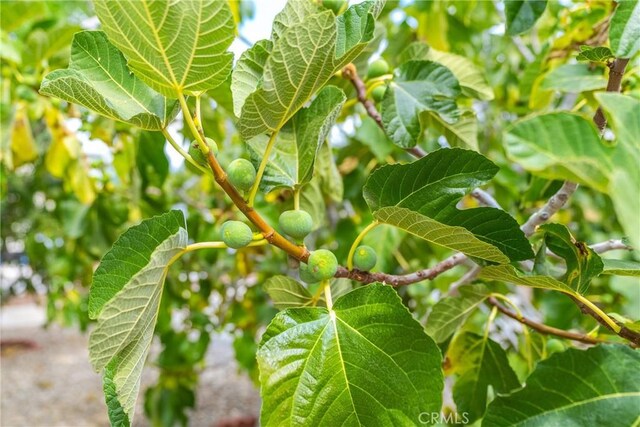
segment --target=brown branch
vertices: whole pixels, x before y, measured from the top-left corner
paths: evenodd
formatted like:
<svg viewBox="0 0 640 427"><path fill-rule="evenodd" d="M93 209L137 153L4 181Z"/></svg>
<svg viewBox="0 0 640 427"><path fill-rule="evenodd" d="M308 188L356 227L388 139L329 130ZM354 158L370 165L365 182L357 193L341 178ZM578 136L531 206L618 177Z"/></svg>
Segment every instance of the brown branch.
<svg viewBox="0 0 640 427"><path fill-rule="evenodd" d="M510 310L499 303L495 297L489 297L488 302L502 313L539 332L546 335L552 335L588 344L599 344L607 341L600 339L591 337L585 334L575 333L556 328L540 323L534 321L519 315L515 312Z"/></svg>
<svg viewBox="0 0 640 427"><path fill-rule="evenodd" d="M214 175L215 180L231 199L238 208L260 231L269 243L283 250L296 259L306 262L309 256L309 252L304 246L299 246L288 240L277 232L272 226L268 224L254 208L249 206L243 197L232 184L228 181L226 173L222 168L210 150L207 155L208 163Z"/></svg>
<svg viewBox="0 0 640 427"><path fill-rule="evenodd" d="M356 95L358 100L364 107L367 113L378 125L384 132L385 131L381 116L377 110L373 101L366 97L366 86L358 74L355 66L353 63L349 63L342 69L342 76L350 80L356 91ZM418 158L422 158L427 154L423 149L418 146L404 149L409 153Z"/></svg>
<svg viewBox="0 0 640 427"><path fill-rule="evenodd" d="M621 88L621 84L625 69L629 61L629 58L619 58L608 64L609 70L609 77L606 89L607 92L619 92ZM597 110L593 118L593 121L601 132L603 131L607 123L601 105Z"/></svg>

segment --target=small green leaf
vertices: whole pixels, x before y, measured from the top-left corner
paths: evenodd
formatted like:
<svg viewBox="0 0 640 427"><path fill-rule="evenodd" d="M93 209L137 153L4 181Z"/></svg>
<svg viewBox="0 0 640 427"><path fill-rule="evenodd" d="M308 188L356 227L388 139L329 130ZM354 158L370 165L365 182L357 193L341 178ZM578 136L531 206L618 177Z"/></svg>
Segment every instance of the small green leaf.
<svg viewBox="0 0 640 427"><path fill-rule="evenodd" d="M581 183L603 192L607 192L612 166L611 158L613 150L603 145L593 123L580 115L564 112L557 112L527 117L518 121L506 131L504 138L508 157L534 174L549 179L561 179Z"/></svg>
<svg viewBox="0 0 640 427"><path fill-rule="evenodd" d="M469 256L490 262L501 263L532 258L534 253L514 218L502 210L487 207L458 210L456 204L467 192L491 179L498 172L498 166L477 152L454 148L438 150L412 163L403 165L398 164L381 167L371 174L365 185L363 192L366 201L378 221L396 226L433 243L465 253Z"/></svg>
<svg viewBox="0 0 640 427"><path fill-rule="evenodd" d="M374 19L380 8L379 1L369 1L351 7L337 19L330 10L301 17L275 40L270 54L265 63L262 82L252 94L247 97L243 105L238 126L242 136L246 141L264 133L278 131L334 74L358 55L373 37Z"/></svg>
<svg viewBox="0 0 640 427"><path fill-rule="evenodd" d="M456 336L449 349L447 355L449 362L452 367L452 372L458 375L453 388L453 396L459 413L466 413L470 424L483 416L487 405L488 387L492 387L494 393L507 393L521 386L515 373L509 364L506 353L500 345L490 339L468 332Z"/></svg>
<svg viewBox="0 0 640 427"><path fill-rule="evenodd" d="M484 285L467 285L459 288L460 296L443 298L433 307L426 324L426 331L436 342L441 343L448 339L464 322L468 317L472 311L476 309L488 296L489 291Z"/></svg>
<svg viewBox="0 0 640 427"><path fill-rule="evenodd" d="M462 56L436 50L432 48L428 50L426 59L434 61L447 67L454 75L458 81L463 95L470 97L487 101L494 99L494 95L493 90L486 80L484 69L480 68L470 60Z"/></svg>
<svg viewBox="0 0 640 427"><path fill-rule="evenodd" d="M478 151L478 121L474 112L466 110L461 113L459 120L454 123L449 123L441 118L438 114L430 111L424 113L422 117L426 127L433 128L445 137L450 146L459 147L468 147L474 150Z"/></svg>
<svg viewBox="0 0 640 427"><path fill-rule="evenodd" d="M227 51L235 36L235 26L228 2L213 0L169 2L165 1L137 0L120 1L94 0L96 13L110 41L123 53L132 72L149 86L168 97L177 97L180 93L195 94L212 89L224 82L231 70L233 55Z"/></svg>
<svg viewBox="0 0 640 427"><path fill-rule="evenodd" d="M597 100L610 120L610 124L616 135L616 145L613 157L613 171L610 184L607 193L611 197L618 220L625 231L633 247L640 248L640 221L638 221L638 212L640 212L640 198L637 191L640 186L640 144L640 119L640 100L636 99L631 96L614 93L603 93L595 94Z"/></svg>
<svg viewBox="0 0 640 427"><path fill-rule="evenodd" d="M318 308L295 308L278 313L264 334L258 353L262 400L261 423L264 427L291 425L418 425L420 413L440 412L443 382L440 351L404 306L396 292L388 286L374 284L359 288L337 299L332 309Z"/></svg>
<svg viewBox="0 0 640 427"><path fill-rule="evenodd" d="M145 129L156 130L164 128L172 117L176 101L168 100L146 85L129 72L125 58L108 40L104 32L94 31L84 31L76 34L73 40L69 68L51 72L45 76L40 89L41 94L57 97L81 105L107 117L132 124Z"/></svg>
<svg viewBox="0 0 640 427"><path fill-rule="evenodd" d="M617 7L611 19L609 34L611 49L616 57L625 58L632 58L640 49L640 3L635 0L623 0L618 2Z"/></svg>
<svg viewBox="0 0 640 427"><path fill-rule="evenodd" d="M605 63L616 58L608 47L599 46L597 47L593 47L586 45L580 45L580 52L576 58L579 61L583 61L600 62Z"/></svg>
<svg viewBox="0 0 640 427"><path fill-rule="evenodd" d="M260 187L263 191L267 192L274 188L282 186L292 188L305 184L311 179L317 155L322 145L342 108L346 98L342 90L334 86L327 86L320 91L309 107L300 110L285 124L277 135L275 144L271 152ZM248 142L251 158L255 165L259 165L264 155L269 138L265 135L258 135Z"/></svg>
<svg viewBox="0 0 640 427"><path fill-rule="evenodd" d="M423 112L430 111L436 112L444 120L450 123L456 122L459 113L455 99L461 94L459 84L452 72L445 66L429 61L409 61L396 69L394 78L388 87L382 102L381 111L382 120L386 131L392 141L401 147L408 148L415 146L419 141L424 130L420 117Z"/></svg>
<svg viewBox="0 0 640 427"><path fill-rule="evenodd" d="M603 259L604 268L603 269L602 274L612 275L627 276L640 276L640 262L629 260Z"/></svg>
<svg viewBox="0 0 640 427"><path fill-rule="evenodd" d="M517 270L513 265L495 265L484 267L478 277L483 279L492 280L526 286L537 288L554 290L575 296L576 292L566 284L552 277L544 275L532 275L524 274Z"/></svg>
<svg viewBox="0 0 640 427"><path fill-rule="evenodd" d="M607 82L599 68L592 69L589 64L568 64L562 65L547 73L542 81L540 88L546 90L556 90L562 92L577 93L606 88Z"/></svg>
<svg viewBox="0 0 640 427"><path fill-rule="evenodd" d="M547 4L547 0L505 0L505 7L506 23L507 29L506 34L513 36L520 34L528 30L534 26L536 22L544 12Z"/></svg>
<svg viewBox="0 0 640 427"><path fill-rule="evenodd" d="M596 424L602 427L632 426L637 423L640 398L640 353L622 345L601 345L585 350L571 348L563 352L556 353L549 358L540 362L527 380L524 388L508 396L498 397L488 406L482 425L494 427L528 426L532 427L563 426L588 426Z"/></svg>
<svg viewBox="0 0 640 427"><path fill-rule="evenodd" d="M599 256L588 246L585 243L576 241L566 226L559 224L543 224L538 228L545 233L545 244L548 249L565 260L566 272L560 280L564 282L578 293L582 294L586 292L590 283L591 279L597 276L602 272L603 264Z"/></svg>
<svg viewBox="0 0 640 427"><path fill-rule="evenodd" d="M297 281L286 276L273 276L266 281L264 285L264 289L269 295L273 301L276 308L281 310L293 307L301 307L309 303L312 297L311 295L305 287Z"/></svg>
<svg viewBox="0 0 640 427"><path fill-rule="evenodd" d="M152 340L163 288L163 284L170 261L187 247L187 235L182 211L173 211L144 221L126 231L103 258L94 276L89 298L89 313L92 318L97 318L97 325L91 334L89 342L90 361L96 371L104 370L106 396L111 419L121 419L124 410L125 419L132 420L143 367Z"/></svg>

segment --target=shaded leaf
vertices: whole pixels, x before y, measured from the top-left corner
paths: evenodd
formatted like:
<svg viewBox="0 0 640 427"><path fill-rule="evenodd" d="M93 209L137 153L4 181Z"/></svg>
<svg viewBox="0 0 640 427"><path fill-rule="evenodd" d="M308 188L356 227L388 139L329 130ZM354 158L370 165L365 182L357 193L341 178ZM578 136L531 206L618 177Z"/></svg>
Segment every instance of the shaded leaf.
<svg viewBox="0 0 640 427"><path fill-rule="evenodd" d="M139 0L118 1L94 0L96 13L110 41L123 53L132 72L148 85L165 96L174 97L181 93L194 94L212 89L224 82L231 70L233 55L227 51L235 36L235 27L232 15L227 2L214 0L169 2L163 1Z"/></svg>
<svg viewBox="0 0 640 427"><path fill-rule="evenodd" d="M409 61L395 70L395 77L388 86L381 104L381 116L387 134L394 143L404 148L413 147L418 143L424 130L420 118L423 112L432 111L440 115L443 120L452 123L458 118L458 111L455 98L460 95L460 87L453 73L445 66L429 61Z"/></svg>
<svg viewBox="0 0 640 427"><path fill-rule="evenodd" d="M447 357L452 368L451 372L459 375L453 387L453 396L459 413L466 413L470 424L483 416L487 405L488 391L490 385L495 393L505 393L520 387L520 383L515 373L509 364L505 350L497 343L488 338L466 332L455 337L447 353Z"/></svg>
<svg viewBox="0 0 640 427"><path fill-rule="evenodd" d="M498 172L498 167L485 157L473 151L454 148L438 150L412 163L403 165L398 164L381 167L371 174L365 185L363 192L366 201L378 221L396 226L433 243L462 252L472 257L491 262L503 263L509 260L531 259L533 255L530 245L514 219L504 211L486 207L458 210L455 205L467 192L491 179Z"/></svg>
<svg viewBox="0 0 640 427"><path fill-rule="evenodd" d="M450 146L459 147L468 147L474 150L478 151L478 121L475 114L471 111L462 111L459 119L454 123L449 123L441 118L437 113L427 112L423 113L423 119L427 127L435 129L445 137Z"/></svg>
<svg viewBox="0 0 640 427"><path fill-rule="evenodd" d="M547 2L546 0L505 0L505 7L506 23L507 29L506 34L513 36L524 32L533 27L536 22L544 12Z"/></svg>
<svg viewBox="0 0 640 427"><path fill-rule="evenodd" d="M468 285L459 287L460 295L455 297L447 297L443 298L435 304L430 314L425 327L427 333L438 343L445 341L461 326L468 317L472 311L476 309L488 296L489 292L485 286L481 285Z"/></svg>
<svg viewBox="0 0 640 427"><path fill-rule="evenodd" d="M612 165L611 158L613 150L603 145L593 123L580 115L564 112L557 112L528 117L518 121L506 131L504 138L508 157L534 174L549 179L562 179L584 184L603 192L607 191Z"/></svg>
<svg viewBox="0 0 640 427"><path fill-rule="evenodd" d="M479 277L483 279L499 281L537 288L556 290L574 296L576 292L566 284L552 277L546 275L526 274L519 271L512 265L493 265L482 268Z"/></svg>
<svg viewBox="0 0 640 427"><path fill-rule="evenodd" d="M84 31L74 35L69 68L51 72L45 76L40 89L41 94L57 97L83 106L113 119L126 122L145 129L155 130L164 128L172 117L175 101L169 101L146 85L129 71L125 58L107 39L105 33L97 31Z"/></svg>
<svg viewBox="0 0 640 427"><path fill-rule="evenodd" d="M92 318L97 318L97 326L90 335L89 344L90 361L97 372L105 369L105 385L110 391L106 398L117 397L117 404L111 401L108 405L111 415L120 417L119 412L121 408L128 419L132 421L143 367L152 339L167 269L173 257L182 252L188 242L182 211L172 211L165 214L146 220L124 232L103 258L94 275L89 297L89 313Z"/></svg>
<svg viewBox="0 0 640 427"><path fill-rule="evenodd" d="M261 426L301 425L416 425L421 412L439 412L442 401L441 397L443 382L440 351L404 306L393 288L379 284L359 288L337 299L332 309L318 308L303 308L291 309L278 313L264 334L258 353L262 397Z"/></svg>
<svg viewBox="0 0 640 427"><path fill-rule="evenodd" d="M570 349L553 355L549 358L540 362L528 379L524 388L508 396L498 397L490 404L482 424L483 426L502 427L520 425L535 426L566 425L587 426L596 424L603 427L631 426L637 423L640 404L640 372L637 368L640 363L640 353L622 345L600 345L586 350Z"/></svg>
<svg viewBox="0 0 640 427"><path fill-rule="evenodd" d="M555 90L563 92L577 93L585 91L590 91L598 89L604 89L607 85L607 81L599 68L592 69L588 64L566 64L558 67L547 73L541 83L540 88L546 90Z"/></svg>
<svg viewBox="0 0 640 427"><path fill-rule="evenodd" d="M302 284L292 278L285 276L273 276L266 281L264 285L264 290L267 292L274 303L275 307L281 310L293 307L301 307L309 303L312 296Z"/></svg>

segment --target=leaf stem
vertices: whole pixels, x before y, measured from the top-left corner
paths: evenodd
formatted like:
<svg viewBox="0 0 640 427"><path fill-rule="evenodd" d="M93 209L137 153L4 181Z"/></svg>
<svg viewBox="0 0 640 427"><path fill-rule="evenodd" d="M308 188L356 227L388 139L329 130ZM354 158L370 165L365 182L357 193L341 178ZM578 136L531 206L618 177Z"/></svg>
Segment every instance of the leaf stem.
<svg viewBox="0 0 640 427"><path fill-rule="evenodd" d="M166 128L161 130L163 134L167 140L172 146L184 159L195 167L199 170L205 173L209 173L209 170L199 164L181 147L169 133Z"/></svg>
<svg viewBox="0 0 640 427"><path fill-rule="evenodd" d="M296 186L294 189L293 197L294 203L294 209L296 210L300 210L300 198L301 188L300 186Z"/></svg>
<svg viewBox="0 0 640 427"><path fill-rule="evenodd" d="M168 266L172 264L185 254L194 251L202 249L224 249L228 247L224 242L220 241L209 241L207 242L200 242L188 245L181 251L172 257L170 261L168 262ZM249 243L246 247L250 247L263 246L269 243L264 239L259 240L255 240Z"/></svg>
<svg viewBox="0 0 640 427"><path fill-rule="evenodd" d="M581 295L576 293L577 294L568 294L587 307L598 316L607 324L609 328L617 334L620 332L621 328L618 324L598 307L593 303L585 297Z"/></svg>
<svg viewBox="0 0 640 427"><path fill-rule="evenodd" d="M350 249L348 256L347 263L347 268L351 271L353 268L353 258L355 254L356 249L362 240L363 240L367 233L379 225L379 221L375 220L362 230L353 242Z"/></svg>
<svg viewBox="0 0 640 427"><path fill-rule="evenodd" d="M255 181L250 191L247 204L252 208L263 175L270 156L270 153L275 143L276 137L279 131L274 131L271 136L268 142L262 159L257 172Z"/></svg>
<svg viewBox="0 0 640 427"><path fill-rule="evenodd" d="M326 280L322 281L321 285L324 291L327 308L331 311L332 309L333 304L331 290L330 286L330 282L329 280Z"/></svg>
<svg viewBox="0 0 640 427"><path fill-rule="evenodd" d="M186 122L194 137L198 142L198 144L203 154L207 155L210 150L208 144L206 144L202 135L198 129L193 119L185 98L183 93L179 93L178 99L183 113L184 121Z"/></svg>

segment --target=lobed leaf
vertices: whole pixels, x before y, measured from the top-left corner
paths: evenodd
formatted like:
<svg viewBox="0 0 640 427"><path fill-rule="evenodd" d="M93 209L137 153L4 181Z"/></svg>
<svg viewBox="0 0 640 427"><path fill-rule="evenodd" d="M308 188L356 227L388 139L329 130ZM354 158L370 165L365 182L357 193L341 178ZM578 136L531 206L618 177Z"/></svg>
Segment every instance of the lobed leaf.
<svg viewBox="0 0 640 427"><path fill-rule="evenodd" d="M437 150L412 163L404 165L397 164L381 167L371 174L363 189L364 198L378 221L396 226L433 243L462 252L471 257L494 263L501 263L532 258L533 254L530 245L514 219L504 211L486 207L458 210L455 205L467 192L491 179L498 172L498 167L485 157L473 151L454 148Z"/></svg>
<svg viewBox="0 0 640 427"><path fill-rule="evenodd" d="M46 75L42 82L40 90L42 94L60 98L66 101L76 103L107 117L132 124L144 129L157 130L164 128L173 117L173 111L176 104L175 100L168 100L145 84L129 71L125 57L108 40L104 32L97 31L83 31L76 34L73 39L70 62L67 69L56 70Z"/></svg>
<svg viewBox="0 0 640 427"><path fill-rule="evenodd" d="M225 81L231 70L233 55L227 51L235 36L235 26L228 2L213 0L190 1L114 0L94 0L96 13L109 39L124 55L132 72L148 85L165 96L176 97L181 93L194 94L215 88Z"/></svg>
<svg viewBox="0 0 640 427"><path fill-rule="evenodd" d="M553 355L549 358L540 362L527 380L524 388L508 396L499 396L489 406L482 425L492 427L570 425L588 426L596 424L603 427L629 426L637 424L640 398L640 353L622 345L601 345L585 350L573 348Z"/></svg>
<svg viewBox="0 0 640 427"><path fill-rule="evenodd" d="M258 352L262 399L261 426L302 425L415 425L421 412L440 412L443 382L440 351L403 305L398 295L392 288L379 283L359 288L337 299L332 309L318 308L303 308L289 309L277 314L265 333Z"/></svg>

